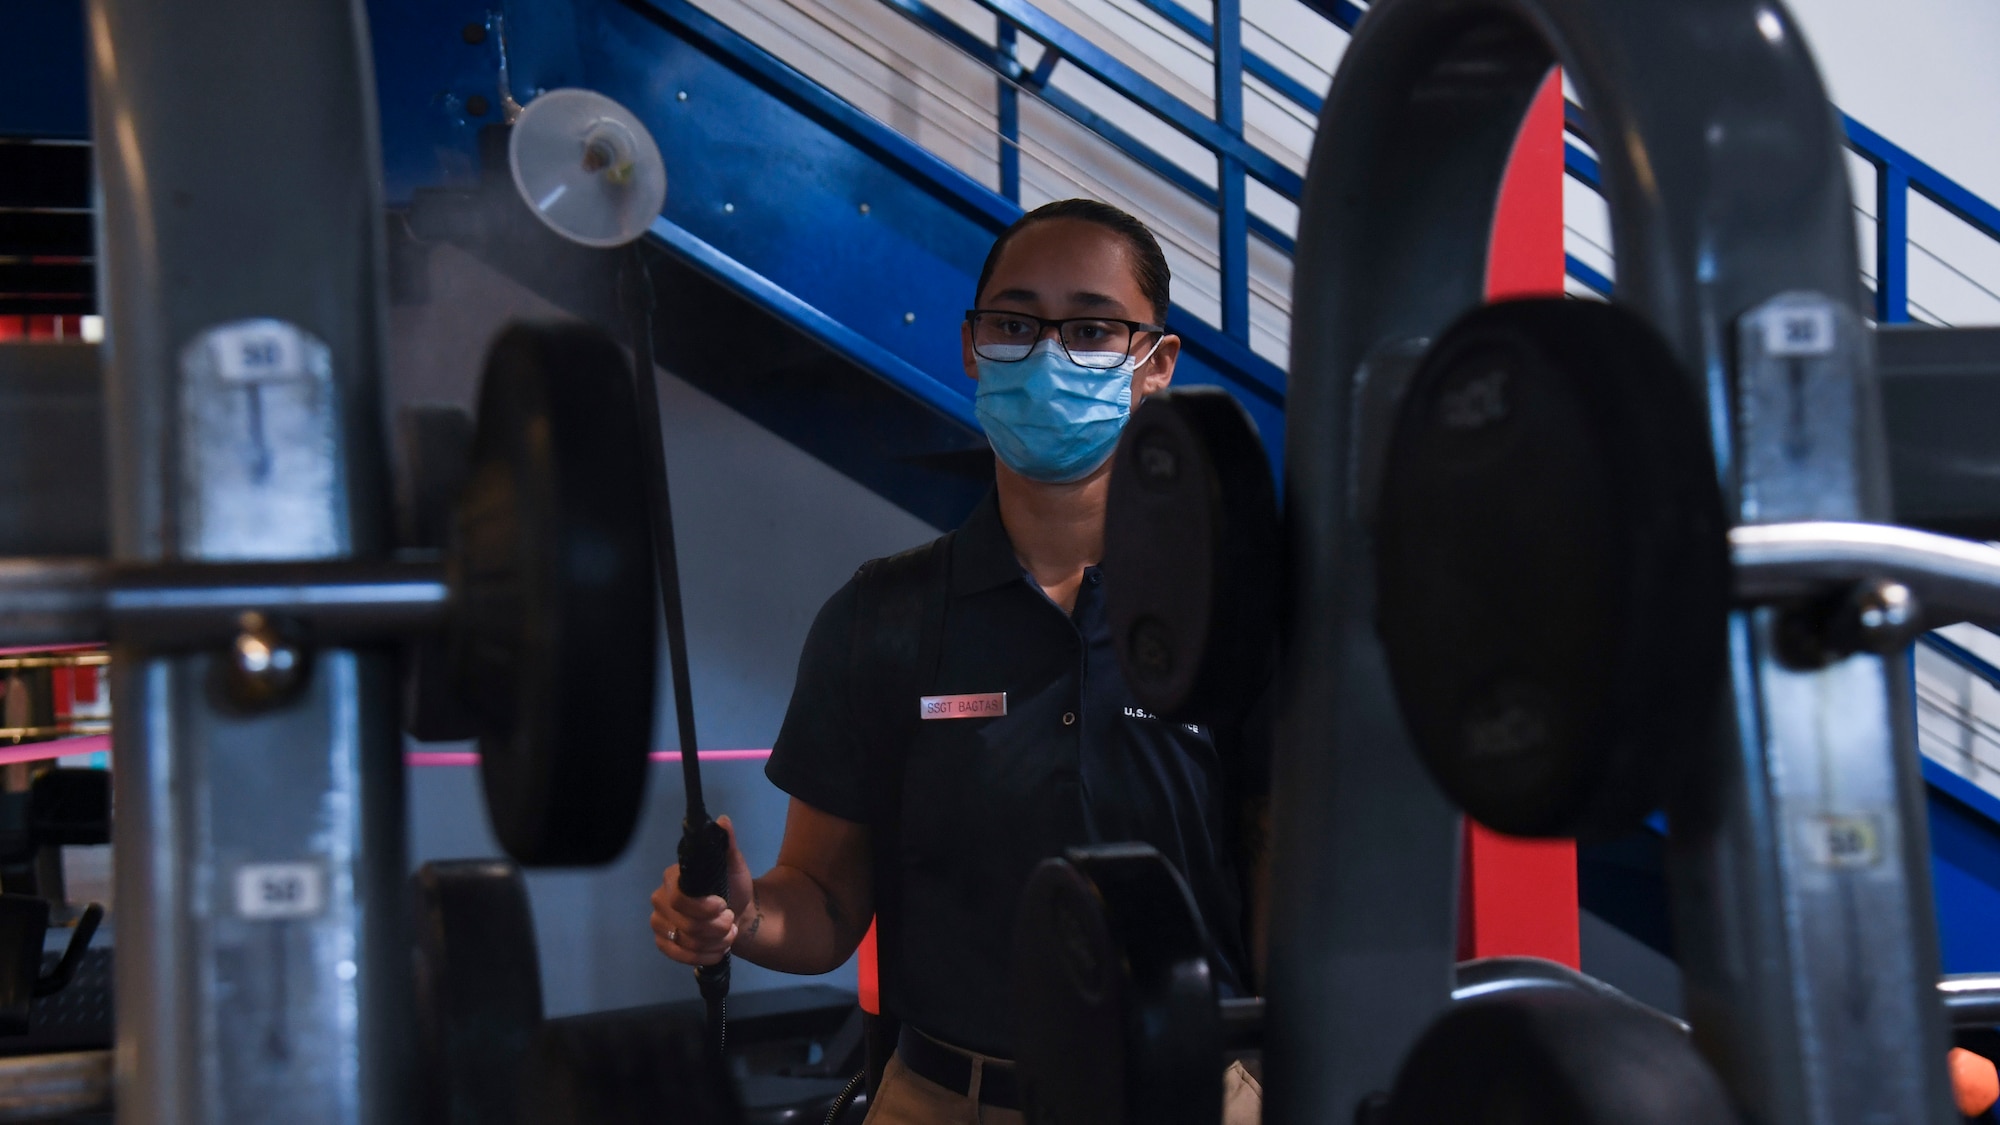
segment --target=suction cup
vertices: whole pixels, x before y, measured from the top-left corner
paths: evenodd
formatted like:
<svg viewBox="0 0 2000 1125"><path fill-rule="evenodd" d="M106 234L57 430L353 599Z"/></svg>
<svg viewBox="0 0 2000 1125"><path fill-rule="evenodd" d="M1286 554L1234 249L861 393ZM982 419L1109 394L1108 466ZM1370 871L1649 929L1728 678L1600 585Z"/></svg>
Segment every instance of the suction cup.
<svg viewBox="0 0 2000 1125"><path fill-rule="evenodd" d="M539 218L563 238L591 247L614 247L628 243L643 233L660 213L667 190L664 162L650 134L635 116L613 100L592 91L570 88L548 91L530 102L513 123L508 161L517 190Z"/></svg>

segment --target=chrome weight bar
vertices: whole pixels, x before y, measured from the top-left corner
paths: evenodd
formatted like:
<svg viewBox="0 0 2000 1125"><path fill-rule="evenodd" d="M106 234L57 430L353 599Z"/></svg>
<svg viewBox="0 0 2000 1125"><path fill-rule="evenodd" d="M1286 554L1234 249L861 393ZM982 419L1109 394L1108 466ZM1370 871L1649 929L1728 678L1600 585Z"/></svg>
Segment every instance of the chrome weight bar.
<svg viewBox="0 0 2000 1125"><path fill-rule="evenodd" d="M245 616L295 623L314 644L356 644L400 639L444 628L452 602L445 564L436 558L406 558L384 561L342 560L312 562L122 565L96 559L52 558L44 559L0 559L0 646L116 641L154 651L184 651L228 645L245 631Z"/></svg>
<svg viewBox="0 0 2000 1125"><path fill-rule="evenodd" d="M245 615L292 622L315 644L351 644L403 639L446 628L454 603L446 563L429 554L370 561L125 565L89 558L0 559L0 646L116 641L155 651L183 651L227 645L245 631ZM1735 527L1730 534L1735 593L1745 603L1760 604L1812 597L1855 583L1886 579L1908 587L1910 617L1928 629L1965 621L2000 630L2000 547L1892 525L1832 520Z"/></svg>
<svg viewBox="0 0 2000 1125"><path fill-rule="evenodd" d="M1906 594L1891 597L1909 608L1897 614L1930 629L1964 621L2000 630L2000 547L1899 526L1845 521L1806 521L1736 527L1730 534L1735 593L1746 603L1768 603L1813 596L1856 583L1890 581L1906 587Z"/></svg>

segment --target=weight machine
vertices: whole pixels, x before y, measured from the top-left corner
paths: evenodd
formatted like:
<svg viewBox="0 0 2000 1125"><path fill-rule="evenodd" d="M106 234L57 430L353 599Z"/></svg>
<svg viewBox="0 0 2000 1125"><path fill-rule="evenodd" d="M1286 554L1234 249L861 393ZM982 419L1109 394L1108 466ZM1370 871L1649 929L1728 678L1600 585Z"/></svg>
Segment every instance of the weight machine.
<svg viewBox="0 0 2000 1125"><path fill-rule="evenodd" d="M1022 1060L1032 1115L1090 1105L1090 1120L1213 1121L1199 1088L1226 1050L1262 1047L1271 1122L1420 1122L1526 1104L1557 1120L1809 1122L1948 1121L1946 1010L1990 1020L2000 988L1955 981L1940 1000L1905 644L1919 627L2000 619L2000 550L1902 527L1871 330L1860 320L1854 235L1838 131L1796 24L1764 0L1382 0L1362 23L1326 104L1301 222L1283 514L1246 421L1213 395L1184 391L1147 403L1121 443L1108 555L1185 563L1126 583L1113 610L1128 674L1159 714L1203 722L1274 670L1281 690L1276 901L1268 1001L1216 1001L1172 884L1137 850L1102 849L1050 865L1030 891L1024 941L1061 932L1023 1009L1076 1041ZM451 550L427 559L393 555L381 417L381 212L364 29L357 4L91 0L93 90L102 190L110 556L77 558L73 512L2 533L18 559L0 564L0 644L105 638L117 654L120 1121L395 1122L416 1116L394 646L423 635L455 652L503 835L527 858L582 862L618 850L643 764L654 655L650 624L621 638L643 708L563 675L562 638L583 622L600 645L654 590L647 455L625 361L607 342L530 329L495 353ZM1460 811L1529 834L1610 834L1663 807L1689 1026L1542 965L1453 965ZM1525 302L1477 311L1495 186L1529 97L1560 63L1595 124L1621 265L1618 306ZM1932 475L1906 522L1968 533L1997 523ZM718 1123L738 1112L683 1036L652 1040ZM579 1061L641 1030L569 1027L558 1050ZM587 1112L545 1085L536 1110L552 1121ZM626 1113L661 1092L633 1078Z"/></svg>

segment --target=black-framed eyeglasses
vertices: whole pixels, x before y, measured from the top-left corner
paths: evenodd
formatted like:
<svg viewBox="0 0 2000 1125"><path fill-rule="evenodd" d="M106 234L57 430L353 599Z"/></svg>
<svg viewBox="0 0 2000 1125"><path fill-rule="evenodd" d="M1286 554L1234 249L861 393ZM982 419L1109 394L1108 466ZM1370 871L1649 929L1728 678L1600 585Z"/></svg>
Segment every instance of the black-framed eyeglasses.
<svg viewBox="0 0 2000 1125"><path fill-rule="evenodd" d="M1108 371L1120 367L1130 355L1134 340L1144 333L1163 333L1167 330L1159 324L1100 317L1086 317L1049 320L1019 312L973 309L966 313L976 356L995 362L1017 362L1026 358L1051 327L1056 328L1056 337L1070 359L1081 367Z"/></svg>

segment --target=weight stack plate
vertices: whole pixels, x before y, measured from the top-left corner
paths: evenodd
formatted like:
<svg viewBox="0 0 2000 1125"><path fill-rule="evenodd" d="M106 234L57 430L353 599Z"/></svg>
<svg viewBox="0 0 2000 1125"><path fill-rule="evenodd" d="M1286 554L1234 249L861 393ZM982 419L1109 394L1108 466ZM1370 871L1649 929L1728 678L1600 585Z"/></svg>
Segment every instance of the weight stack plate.
<svg viewBox="0 0 2000 1125"><path fill-rule="evenodd" d="M1421 1036L1399 1071L1386 1113L1375 1119L1386 1125L1732 1125L1738 1121L1720 1082L1687 1035L1629 1003L1562 988L1547 988L1471 1000L1446 1009Z"/></svg>
<svg viewBox="0 0 2000 1125"><path fill-rule="evenodd" d="M1136 410L1116 450L1106 517L1104 561L1107 609L1117 654L1133 694L1148 710L1179 722L1220 725L1238 718L1262 693L1273 673L1277 649L1280 541L1275 493L1265 449L1248 414L1227 392L1210 386L1153 394Z"/></svg>
<svg viewBox="0 0 2000 1125"><path fill-rule="evenodd" d="M1018 1066L1029 1125L1215 1125L1222 1113L1223 1038L1218 996L1207 958L1209 942L1184 881L1159 853L1145 844L1114 844L1075 849L1039 865L1024 893L1015 931L1013 986L1020 1040Z"/></svg>
<svg viewBox="0 0 2000 1125"><path fill-rule="evenodd" d="M1490 828L1518 836L1601 837L1627 831L1660 805L1717 713L1729 603L1726 523L1699 392L1649 326L1627 310L1599 303L1536 299L1489 305L1460 318L1425 356L1399 409L1387 453L1377 519L1378 622L1402 715L1433 778L1466 812Z"/></svg>
<svg viewBox="0 0 2000 1125"><path fill-rule="evenodd" d="M419 1067L424 1121L449 1125L483 1125L514 1120L520 1097L520 1074L543 1018L537 946L526 886L519 867L502 859L432 861L423 865L411 878L416 937L415 958Z"/></svg>

